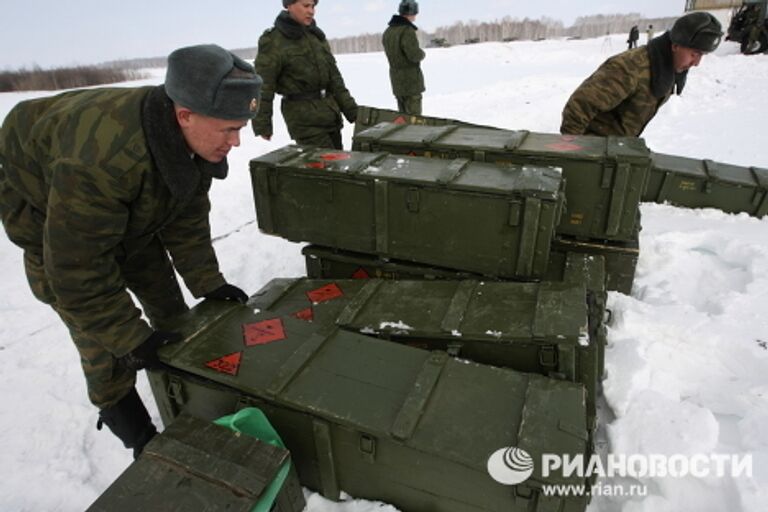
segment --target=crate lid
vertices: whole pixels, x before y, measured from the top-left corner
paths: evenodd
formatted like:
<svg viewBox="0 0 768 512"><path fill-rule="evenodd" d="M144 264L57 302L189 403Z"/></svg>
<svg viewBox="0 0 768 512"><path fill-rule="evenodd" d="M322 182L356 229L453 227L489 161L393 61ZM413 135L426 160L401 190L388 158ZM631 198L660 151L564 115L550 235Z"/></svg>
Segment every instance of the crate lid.
<svg viewBox="0 0 768 512"><path fill-rule="evenodd" d="M568 283L529 283L505 281L447 280L315 279L274 279L253 296L252 302L261 308L298 318L339 326L373 336L403 340L484 341L496 344L507 344L519 341L536 343L573 345L586 344L587 317L584 282L574 279Z"/></svg>
<svg viewBox="0 0 768 512"><path fill-rule="evenodd" d="M571 160L588 160L601 162L607 159L648 165L650 153L643 139L631 137L603 137L583 135L567 135L531 132L523 141L516 152L522 155L543 156L556 161L560 159Z"/></svg>
<svg viewBox="0 0 768 512"><path fill-rule="evenodd" d="M689 158L666 154L653 152L652 155L652 169L658 172L669 172L675 174L686 176L697 179L706 180L708 176L702 160Z"/></svg>
<svg viewBox="0 0 768 512"><path fill-rule="evenodd" d="M711 160L704 160L703 163L707 172L712 180L735 185L750 187L758 187L759 184L751 168L723 163L715 162Z"/></svg>
<svg viewBox="0 0 768 512"><path fill-rule="evenodd" d="M482 151L496 153L512 153L523 156L528 155L539 158L571 160L593 160L602 161L608 157L635 162L645 162L649 159L650 153L643 139L632 137L614 137L580 136L506 130L488 127L450 126L397 125L393 123L381 123L356 135L355 143L370 143L383 149L388 147L430 149L444 151L452 150L470 152Z"/></svg>
<svg viewBox="0 0 768 512"><path fill-rule="evenodd" d="M513 194L557 200L562 184L562 174L559 168L540 166L500 166L495 164L474 162L464 159L446 160L407 156L389 156L379 163L364 170L363 174L375 179L385 179L421 185L451 186L451 188L495 194Z"/></svg>
<svg viewBox="0 0 768 512"><path fill-rule="evenodd" d="M91 512L106 511L166 510L171 511L222 509L245 512L252 510L289 455L287 450L182 413L161 433L156 436L147 444L139 458L87 509Z"/></svg>
<svg viewBox="0 0 768 512"><path fill-rule="evenodd" d="M262 166L272 167L281 172L311 173L323 178L340 178L348 176L358 176L363 179L401 182L424 186L449 186L454 189L496 194L513 194L557 200L563 182L560 169L546 166L499 166L494 164L471 162L465 159L447 160L382 153L331 150L297 146L289 146L250 161L252 169Z"/></svg>
<svg viewBox="0 0 768 512"><path fill-rule="evenodd" d="M312 323L267 312L255 313L250 305L213 304L213 309L226 311L223 315L208 308L195 308L185 316L212 315L217 319L202 330L185 333L183 316L177 320L186 339L180 350L159 352L162 361L171 368L229 387L238 395L248 395L378 437L387 437L417 450L472 467L485 475L488 456L496 450L516 443L533 455L544 449L571 454L585 453L588 439L583 385L452 359L443 352L431 352L338 329L327 329ZM531 402L531 397L546 399L547 407ZM547 482L563 480L554 474Z"/></svg>

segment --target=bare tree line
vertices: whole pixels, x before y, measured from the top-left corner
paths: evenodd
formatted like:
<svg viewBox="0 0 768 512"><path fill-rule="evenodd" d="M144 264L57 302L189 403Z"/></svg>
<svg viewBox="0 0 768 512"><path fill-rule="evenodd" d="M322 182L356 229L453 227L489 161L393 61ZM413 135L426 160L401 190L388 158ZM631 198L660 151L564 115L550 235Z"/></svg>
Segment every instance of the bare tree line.
<svg viewBox="0 0 768 512"><path fill-rule="evenodd" d="M438 27L433 33L417 32L422 47L452 45L492 41L539 40L562 37L573 38L591 38L618 33L627 33L633 25L638 25L642 33L648 25L653 25L656 34L660 34L674 23L676 18L643 18L638 12L628 14L594 15L577 18L572 27L565 27L561 21L545 17L538 19L505 17L491 22L461 21L445 27ZM0 92L23 90L56 90L127 81L144 78L137 70L144 68L163 67L167 64L167 57L153 57L114 61L92 66L82 66L44 70L38 67L13 71L0 71ZM382 33L359 35L329 40L333 53L339 54L383 51L381 41ZM257 52L256 47L231 50L238 56L252 62Z"/></svg>
<svg viewBox="0 0 768 512"><path fill-rule="evenodd" d="M438 27L433 33L417 32L422 46L433 46L443 44L451 45L491 41L538 40L561 37L576 38L590 38L619 33L628 33L632 25L637 25L643 30L649 25L653 25L657 35L668 29L675 21L676 17L658 18L645 18L637 12L626 14L598 15L578 17L572 27L565 27L561 21L545 17L537 19L519 19L508 16L491 22L480 22L473 20L466 22L461 21L446 27ZM334 54L372 52L382 51L381 33L376 33L333 39L329 41Z"/></svg>
<svg viewBox="0 0 768 512"><path fill-rule="evenodd" d="M76 67L60 68L44 70L39 67L14 71L0 71L0 92L7 92L29 90L52 90L67 89L97 85L117 83L144 78L138 71L113 67L80 66Z"/></svg>

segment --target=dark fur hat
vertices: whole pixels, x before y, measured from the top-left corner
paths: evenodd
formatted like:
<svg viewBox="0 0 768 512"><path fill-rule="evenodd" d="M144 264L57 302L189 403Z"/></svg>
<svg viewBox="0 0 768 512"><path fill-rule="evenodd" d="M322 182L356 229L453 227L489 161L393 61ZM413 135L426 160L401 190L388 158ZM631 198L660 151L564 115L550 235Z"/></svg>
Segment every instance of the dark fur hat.
<svg viewBox="0 0 768 512"><path fill-rule="evenodd" d="M418 3L414 0L402 0L400 4L398 9L398 13L402 16L417 15L419 11Z"/></svg>
<svg viewBox="0 0 768 512"><path fill-rule="evenodd" d="M300 0L282 0L283 6L285 8ZM319 0L315 0L315 4L316 6L319 2Z"/></svg>
<svg viewBox="0 0 768 512"><path fill-rule="evenodd" d="M723 34L721 24L712 14L702 11L693 11L677 19L670 32L671 43L705 52L713 52L719 45Z"/></svg>
<svg viewBox="0 0 768 512"><path fill-rule="evenodd" d="M165 85L166 93L174 102L195 112L214 118L230 120L245 120L254 118L258 111L262 80L251 65L220 46L209 44L180 48L169 54Z"/></svg>

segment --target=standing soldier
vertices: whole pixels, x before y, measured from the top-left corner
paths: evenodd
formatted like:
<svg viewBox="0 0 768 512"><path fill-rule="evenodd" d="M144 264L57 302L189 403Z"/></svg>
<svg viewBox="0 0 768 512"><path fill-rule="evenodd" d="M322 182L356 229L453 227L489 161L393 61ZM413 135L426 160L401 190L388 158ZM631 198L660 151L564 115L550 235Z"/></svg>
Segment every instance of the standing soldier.
<svg viewBox="0 0 768 512"><path fill-rule="evenodd" d="M66 325L79 352L91 402L100 409L98 428L105 424L137 457L156 430L135 388L136 371L158 364L157 348L179 339L177 334L164 331L170 319L187 309L174 272L174 267L195 297L246 302L247 295L222 277L211 242L208 193L212 178L225 178L228 169L226 157L231 148L239 145L239 132L257 112L261 80L249 64L214 44L177 49L169 56L165 85L153 87L88 89L19 103L8 115L0 131L0 216L10 240L24 250L25 271L34 296L54 309ZM145 322L127 290L134 292L151 324Z"/></svg>
<svg viewBox="0 0 768 512"><path fill-rule="evenodd" d="M646 45L647 44L653 39L655 32L652 24L649 24L647 30L646 29L647 41Z"/></svg>
<svg viewBox="0 0 768 512"><path fill-rule="evenodd" d="M281 0L284 8L277 17L273 27L265 32L259 40L255 68L264 80L260 112L251 125L255 134L269 141L273 133L273 101L275 93L282 95L281 111L291 137L299 144L342 149L341 129L342 125L341 112L350 123L354 123L357 115L357 104L347 89L325 36L314 20L317 0Z"/></svg>
<svg viewBox="0 0 768 512"><path fill-rule="evenodd" d="M637 25L633 25L630 30L627 42L628 44L628 49L632 49L637 47L637 42L639 38L639 30Z"/></svg>
<svg viewBox="0 0 768 512"><path fill-rule="evenodd" d="M714 51L719 45L722 35L721 25L713 15L702 11L688 13L677 20L671 30L652 40L648 45L623 52L608 59L576 89L565 106L562 115L561 134L587 134L605 136L639 136L658 110L674 92L681 94L690 68L698 66L704 54Z"/></svg>
<svg viewBox="0 0 768 512"><path fill-rule="evenodd" d="M398 8L399 15L394 15L383 35L383 44L390 67L390 77L393 93L396 98L399 111L409 114L420 115L422 111L422 94L425 90L423 74L420 67L420 62L425 58L425 52L420 48L416 34L417 28L414 24L418 11L418 3L413 0L402 0Z"/></svg>

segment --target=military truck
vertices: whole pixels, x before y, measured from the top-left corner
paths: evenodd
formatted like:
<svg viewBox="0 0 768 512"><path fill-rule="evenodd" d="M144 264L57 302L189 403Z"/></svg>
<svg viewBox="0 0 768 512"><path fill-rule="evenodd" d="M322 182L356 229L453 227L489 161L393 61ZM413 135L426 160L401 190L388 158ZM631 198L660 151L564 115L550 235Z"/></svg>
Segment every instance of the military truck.
<svg viewBox="0 0 768 512"><path fill-rule="evenodd" d="M768 0L744 0L740 8L735 9L729 26L727 32L726 39L732 41L740 43L742 53L748 55L762 53L768 51L768 19L766 19L766 14L768 6Z"/></svg>

